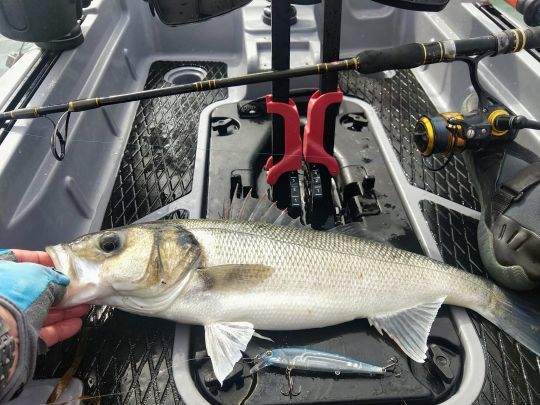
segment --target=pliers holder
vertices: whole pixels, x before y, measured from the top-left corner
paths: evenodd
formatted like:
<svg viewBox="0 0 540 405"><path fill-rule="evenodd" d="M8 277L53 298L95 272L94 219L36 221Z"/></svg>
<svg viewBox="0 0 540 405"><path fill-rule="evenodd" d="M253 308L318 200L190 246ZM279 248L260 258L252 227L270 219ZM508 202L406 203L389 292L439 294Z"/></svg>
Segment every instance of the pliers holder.
<svg viewBox="0 0 540 405"><path fill-rule="evenodd" d="M336 177L339 173L339 166L335 157L328 153L324 146L324 134L326 110L329 106L335 104L341 104L343 97L343 93L339 90L322 94L319 90L313 94L308 103L307 116L307 122L304 131L303 154L305 162L324 166L332 177Z"/></svg>
<svg viewBox="0 0 540 405"><path fill-rule="evenodd" d="M273 156L269 157L265 166L267 173L267 183L274 186L281 175L287 172L301 170L302 166L302 142L300 134L300 119L296 104L291 98L288 103L274 102L271 95L267 95L266 100L267 112L280 115L283 119L284 123L284 154L280 161L274 164Z"/></svg>
<svg viewBox="0 0 540 405"><path fill-rule="evenodd" d="M269 158L265 166L267 173L267 181L268 185L274 185L282 174L292 171L302 170L302 158L308 163L319 164L325 167L333 178L339 174L339 166L336 159L324 149L324 131L326 110L330 105L342 103L343 93L338 89L337 91L323 94L319 91L315 92L308 102L307 123L304 130L303 146L300 134L300 119L297 106L291 98L288 103L274 102L271 95L266 96L267 113L279 114L284 119L284 154L280 161L274 164L273 157Z"/></svg>

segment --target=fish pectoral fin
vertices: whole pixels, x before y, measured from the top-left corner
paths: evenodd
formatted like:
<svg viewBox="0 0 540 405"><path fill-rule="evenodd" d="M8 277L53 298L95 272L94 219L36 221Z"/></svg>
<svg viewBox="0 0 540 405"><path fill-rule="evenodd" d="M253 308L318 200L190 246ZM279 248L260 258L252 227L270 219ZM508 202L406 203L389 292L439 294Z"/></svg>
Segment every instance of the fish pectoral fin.
<svg viewBox="0 0 540 405"><path fill-rule="evenodd" d="M408 356L416 362L423 363L426 358L428 336L431 328L439 309L446 297L442 297L432 302L420 304L414 307L409 308L390 313L383 314L369 319L370 324L376 327L379 332L385 331L399 346L404 352Z"/></svg>
<svg viewBox="0 0 540 405"><path fill-rule="evenodd" d="M231 265L222 265L205 268L197 270L197 274L203 283L205 290L234 291L242 291L247 288L252 288L269 278L274 272L273 268L268 266L256 264L235 264Z"/></svg>
<svg viewBox="0 0 540 405"><path fill-rule="evenodd" d="M247 322L222 322L218 323L213 323L205 326L205 338L206 348L211 360L214 373L221 385L229 373L233 370L234 366L242 356L241 352L245 350L254 332L254 328L252 324Z"/></svg>

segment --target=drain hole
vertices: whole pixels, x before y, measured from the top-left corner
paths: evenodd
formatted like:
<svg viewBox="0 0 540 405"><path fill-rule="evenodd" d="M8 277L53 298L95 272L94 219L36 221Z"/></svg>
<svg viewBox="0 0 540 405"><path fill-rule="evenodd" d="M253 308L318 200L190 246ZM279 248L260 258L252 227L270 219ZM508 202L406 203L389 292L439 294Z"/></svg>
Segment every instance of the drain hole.
<svg viewBox="0 0 540 405"><path fill-rule="evenodd" d="M174 85L180 85L187 84L203 80L207 75L207 71L201 68L192 66L185 66L177 68L168 71L164 76L165 81Z"/></svg>

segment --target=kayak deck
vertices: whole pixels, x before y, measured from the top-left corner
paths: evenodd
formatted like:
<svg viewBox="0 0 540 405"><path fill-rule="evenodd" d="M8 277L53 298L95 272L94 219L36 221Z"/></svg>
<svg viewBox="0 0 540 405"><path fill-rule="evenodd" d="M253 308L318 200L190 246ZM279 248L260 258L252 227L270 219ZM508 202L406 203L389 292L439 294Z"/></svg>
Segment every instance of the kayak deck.
<svg viewBox="0 0 540 405"><path fill-rule="evenodd" d="M0 171L0 189L3 193L3 208L0 214L0 246L35 248L71 239L86 232L134 222L159 209L171 217L205 216L207 155L212 113L221 106L262 97L270 91L270 85L255 85L207 93L115 106L73 115L66 159L59 165L49 154L50 123L45 120L18 121L1 145L3 154ZM52 104L72 98L123 93L164 84L166 73L185 66L208 71L211 78L252 73L270 68L270 28L260 23L265 1L255 0L245 8L199 25L172 28L162 26L149 15L146 2L112 2L96 0L83 24L86 41L80 48L61 54L28 105ZM407 214L410 228L421 229L412 240L418 249L419 239L430 240L426 253L477 274L485 274L478 256L475 216L480 207L459 155L443 171L429 172L412 144L412 127L419 115L458 110L470 89L465 66L456 63L400 72L387 79L368 79L353 73L341 74L340 84L353 108L365 108L369 122L383 129L375 135L385 157L393 156L395 165L388 164L394 184L404 191L395 198L400 206L407 200L415 215ZM101 403L193 403L185 385L192 384L191 369L173 361L174 353L194 353L189 338L193 330L160 320L143 318L109 309L95 308L84 324L92 328L89 347L77 375L84 383L85 395L101 397ZM354 56L359 49L376 48L416 41L482 35L498 30L494 23L481 14L473 3L453 2L440 14L403 12L367 2L344 0L342 57ZM472 314L473 323L479 338L474 367L485 361L485 372L464 378L475 387L461 385L475 394L477 404L521 403L540 404L540 377L537 358L486 321ZM481 79L491 84L495 94L518 113L539 116L538 90L529 83L536 83L540 74L528 53L489 59L489 69L480 68ZM291 28L293 36L291 63L295 66L318 63L320 39L317 22L321 12L314 6L298 6L298 23ZM77 337L52 349L39 363L36 377L60 376L72 363ZM169 160L170 145L179 146L174 155L191 149L196 139L196 155L188 151L186 165ZM317 76L291 80L291 90L318 86ZM151 127L163 128L162 136L152 137ZM515 86L517 73L525 85ZM458 394L450 399L466 403ZM530 147L540 147L531 136ZM423 201L423 189L431 194ZM427 161L437 167L442 161ZM369 159L381 159L380 153Z"/></svg>

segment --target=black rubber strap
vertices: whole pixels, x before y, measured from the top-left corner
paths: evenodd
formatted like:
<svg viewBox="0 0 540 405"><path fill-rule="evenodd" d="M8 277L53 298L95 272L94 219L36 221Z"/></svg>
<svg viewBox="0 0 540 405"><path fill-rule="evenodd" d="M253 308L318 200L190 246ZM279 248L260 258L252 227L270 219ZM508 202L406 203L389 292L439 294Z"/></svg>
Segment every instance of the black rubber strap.
<svg viewBox="0 0 540 405"><path fill-rule="evenodd" d="M535 162L526 167L518 172L513 178L502 183L500 187L494 195L492 207L492 219L494 220L508 209L513 202L519 200L528 189L537 184L540 183L540 162Z"/></svg>

